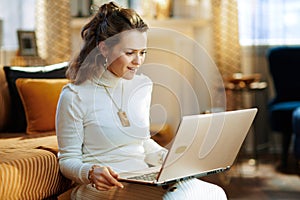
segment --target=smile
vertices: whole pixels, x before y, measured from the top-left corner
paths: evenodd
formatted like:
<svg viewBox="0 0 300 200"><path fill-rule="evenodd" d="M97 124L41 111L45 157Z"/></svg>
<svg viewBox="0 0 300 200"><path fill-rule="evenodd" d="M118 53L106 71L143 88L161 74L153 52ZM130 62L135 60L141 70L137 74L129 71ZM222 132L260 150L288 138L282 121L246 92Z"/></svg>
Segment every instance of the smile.
<svg viewBox="0 0 300 200"><path fill-rule="evenodd" d="M135 72L137 71L137 68L129 67L127 67L130 71Z"/></svg>

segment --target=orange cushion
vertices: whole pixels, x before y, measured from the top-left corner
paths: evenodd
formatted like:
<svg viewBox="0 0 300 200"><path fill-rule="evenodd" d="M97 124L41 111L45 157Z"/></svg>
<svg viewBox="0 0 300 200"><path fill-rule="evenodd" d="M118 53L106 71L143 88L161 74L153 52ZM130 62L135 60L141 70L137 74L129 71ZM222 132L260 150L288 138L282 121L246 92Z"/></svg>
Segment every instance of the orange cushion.
<svg viewBox="0 0 300 200"><path fill-rule="evenodd" d="M55 120L56 108L60 93L64 85L68 83L68 79L36 79L20 78L16 80L16 85L23 104L27 123L26 132L28 134L35 134L40 132L44 132L51 131L55 130Z"/></svg>

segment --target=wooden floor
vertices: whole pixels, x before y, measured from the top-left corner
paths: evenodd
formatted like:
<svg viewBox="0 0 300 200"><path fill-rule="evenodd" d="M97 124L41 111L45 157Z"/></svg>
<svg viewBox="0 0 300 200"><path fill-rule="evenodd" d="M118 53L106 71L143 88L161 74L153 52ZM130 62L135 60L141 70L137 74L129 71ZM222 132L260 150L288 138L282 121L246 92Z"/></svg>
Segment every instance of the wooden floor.
<svg viewBox="0 0 300 200"><path fill-rule="evenodd" d="M290 155L289 168L285 173L279 172L276 168L278 161L278 156L265 154L266 155L259 155L258 160L255 160L247 158L239 158L230 170L224 173L203 178L205 180L220 185L227 192L228 199L237 200L285 200L300 200L300 180L299 169L296 164L296 162Z"/></svg>

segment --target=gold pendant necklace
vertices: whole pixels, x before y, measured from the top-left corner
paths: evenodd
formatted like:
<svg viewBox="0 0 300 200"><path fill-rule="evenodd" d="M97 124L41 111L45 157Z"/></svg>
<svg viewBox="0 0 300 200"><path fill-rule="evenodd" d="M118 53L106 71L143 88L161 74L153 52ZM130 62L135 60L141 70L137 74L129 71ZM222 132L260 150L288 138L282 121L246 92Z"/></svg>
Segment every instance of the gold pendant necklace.
<svg viewBox="0 0 300 200"><path fill-rule="evenodd" d="M102 85L104 88L109 97L112 101L118 110L118 112L117 113L121 123L123 127L129 127L130 125L129 119L128 118L126 112L122 110L123 104L123 99L124 87L122 83L122 90L121 103L121 107L119 108L117 104L108 90L106 86Z"/></svg>

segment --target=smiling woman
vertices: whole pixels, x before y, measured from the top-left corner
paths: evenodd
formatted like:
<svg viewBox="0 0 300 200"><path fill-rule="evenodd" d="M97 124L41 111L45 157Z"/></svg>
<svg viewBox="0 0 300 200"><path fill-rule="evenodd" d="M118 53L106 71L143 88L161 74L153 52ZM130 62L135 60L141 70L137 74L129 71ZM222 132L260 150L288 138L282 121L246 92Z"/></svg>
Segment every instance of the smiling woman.
<svg viewBox="0 0 300 200"><path fill-rule="evenodd" d="M100 52L104 55L107 60L107 69L112 72L115 76L119 77L123 77L125 79L132 79L136 72L139 66L143 63L145 59L147 40L147 36L145 32L141 33L135 29L131 31L125 31L120 35L121 39L119 44L114 47L109 56L109 49L106 47L105 42L100 42L99 47Z"/></svg>
<svg viewBox="0 0 300 200"><path fill-rule="evenodd" d="M144 63L147 46L147 34L148 26L134 10L121 7L112 2L101 6L98 11L83 28L81 34L84 43L78 55L70 64L66 76L72 81L65 86L61 93L57 107L56 128L59 150L58 158L62 174L77 183L71 194L71 199L183 199L187 196L191 199L226 199L226 193L218 186L195 179L188 180L176 183L176 191L167 188L123 183L119 182L119 173L149 168L149 166L158 166L162 164L168 150L151 139L150 130L150 108L153 83L148 76L136 74L138 68Z"/></svg>

